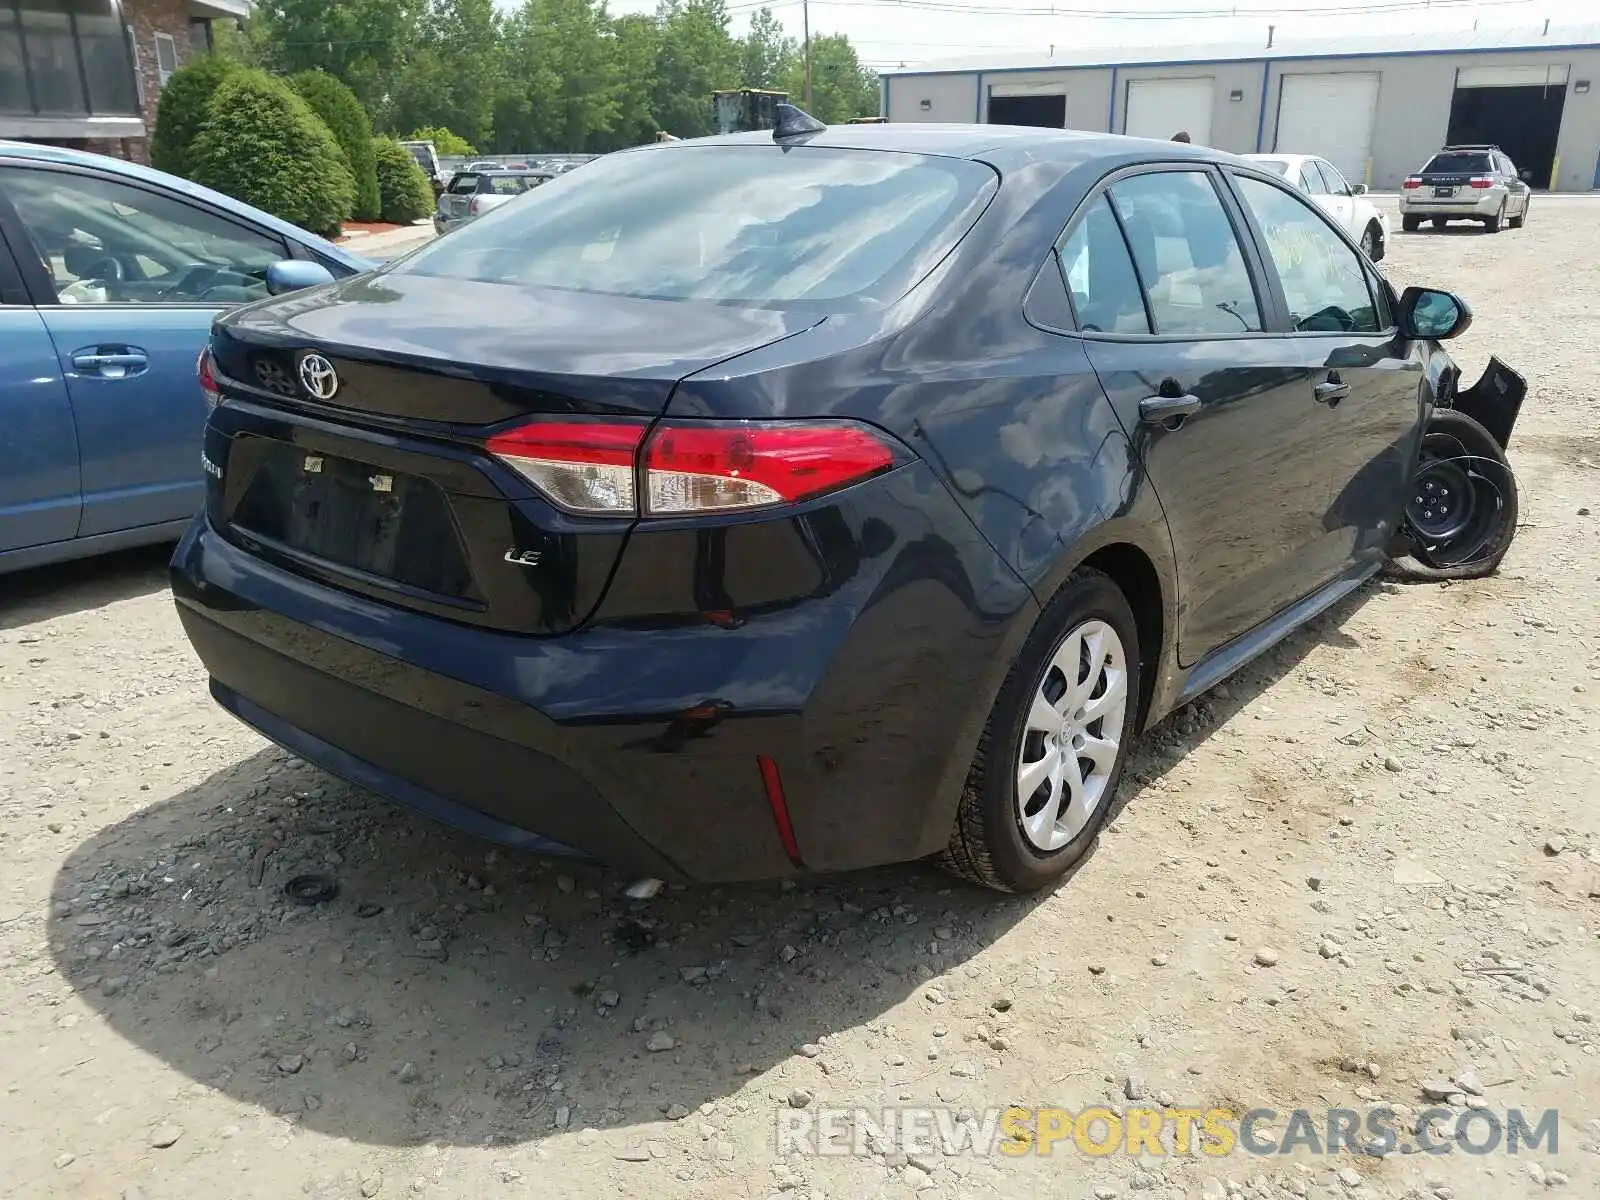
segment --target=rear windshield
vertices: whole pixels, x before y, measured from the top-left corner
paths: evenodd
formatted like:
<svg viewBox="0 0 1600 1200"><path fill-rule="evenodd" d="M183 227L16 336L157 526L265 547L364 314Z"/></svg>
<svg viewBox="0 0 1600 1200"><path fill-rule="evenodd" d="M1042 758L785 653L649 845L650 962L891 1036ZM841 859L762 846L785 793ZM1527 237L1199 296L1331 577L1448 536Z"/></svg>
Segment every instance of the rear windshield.
<svg viewBox="0 0 1600 1200"><path fill-rule="evenodd" d="M834 309L868 307L897 298L937 262L970 227L997 186L994 171L978 162L905 153L763 145L720 145L617 153L537 187L526 201L501 208L391 268L402 273L641 297L765 305L819 304Z"/></svg>
<svg viewBox="0 0 1600 1200"><path fill-rule="evenodd" d="M477 190L479 176L475 174L463 173L454 177L449 185L449 192L456 194L468 194L473 193Z"/></svg>
<svg viewBox="0 0 1600 1200"><path fill-rule="evenodd" d="M1489 155L1481 152L1454 152L1435 155L1424 169L1424 173L1447 173L1488 172L1492 169Z"/></svg>

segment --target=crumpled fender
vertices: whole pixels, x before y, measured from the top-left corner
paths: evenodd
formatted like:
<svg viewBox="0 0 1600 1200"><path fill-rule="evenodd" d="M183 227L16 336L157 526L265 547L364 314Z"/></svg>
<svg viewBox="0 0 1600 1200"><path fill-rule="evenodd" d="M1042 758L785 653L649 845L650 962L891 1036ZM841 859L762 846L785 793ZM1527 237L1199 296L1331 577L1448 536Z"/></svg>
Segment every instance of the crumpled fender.
<svg viewBox="0 0 1600 1200"><path fill-rule="evenodd" d="M1503 450L1507 447L1528 386L1523 376L1496 357L1492 357L1481 378L1472 387L1457 391L1450 401L1450 407L1474 419L1487 430Z"/></svg>

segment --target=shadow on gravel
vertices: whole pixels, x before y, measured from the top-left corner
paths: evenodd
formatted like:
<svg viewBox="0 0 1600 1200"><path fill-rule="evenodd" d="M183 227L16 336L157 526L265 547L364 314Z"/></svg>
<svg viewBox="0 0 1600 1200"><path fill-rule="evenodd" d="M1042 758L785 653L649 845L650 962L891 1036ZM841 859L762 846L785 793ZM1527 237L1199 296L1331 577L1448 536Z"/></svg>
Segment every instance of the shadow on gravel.
<svg viewBox="0 0 1600 1200"><path fill-rule="evenodd" d="M167 566L172 556L174 543L165 543L0 576L0 630L94 609L113 602L130 599L160 591L168 586Z"/></svg>
<svg viewBox="0 0 1600 1200"><path fill-rule="evenodd" d="M504 854L338 782L275 749L266 749L182 793L143 809L77 848L56 876L49 939L57 970L126 1039L195 1080L293 1122L362 1144L480 1144L534 1140L561 1128L651 1123L727 1097L806 1043L880 1019L935 975L959 970L1051 897L1001 897L969 888L923 865L781 884L672 889L647 902L625 899L622 878L601 868ZM1231 695L1190 708L1156 729L1134 756L1122 804L1317 644L1336 643L1359 598L1339 606L1230 683ZM890 1074L883 1092L989 1050L967 1042L949 1046L936 1067L918 1053ZM339 895L312 908L284 897L286 880L315 870L338 878ZM1031 975L988 982L995 997L1038 985ZM831 1057L825 1044L816 1060L820 1092ZM962 1096L963 1079L950 1078L949 1097Z"/></svg>

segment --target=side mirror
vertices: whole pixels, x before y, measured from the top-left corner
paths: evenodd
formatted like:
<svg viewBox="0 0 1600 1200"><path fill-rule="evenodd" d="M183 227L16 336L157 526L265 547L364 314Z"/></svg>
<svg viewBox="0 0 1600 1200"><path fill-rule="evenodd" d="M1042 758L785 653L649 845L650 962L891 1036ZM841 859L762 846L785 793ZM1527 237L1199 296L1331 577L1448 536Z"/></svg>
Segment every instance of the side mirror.
<svg viewBox="0 0 1600 1200"><path fill-rule="evenodd" d="M1417 287L1408 287L1402 295L1400 303L1401 325L1408 336L1418 339L1445 340L1457 337L1469 328L1473 319L1471 311L1465 301L1449 292Z"/></svg>
<svg viewBox="0 0 1600 1200"><path fill-rule="evenodd" d="M1531 180L1532 174L1531 169L1523 169L1518 172L1518 176L1522 181L1526 182Z"/></svg>
<svg viewBox="0 0 1600 1200"><path fill-rule="evenodd" d="M334 281L333 275L324 265L313 261L289 259L276 262L269 265L266 272L266 283L269 294L279 295Z"/></svg>
<svg viewBox="0 0 1600 1200"><path fill-rule="evenodd" d="M1351 186L1350 193L1354 196L1359 196L1367 194L1368 188L1366 184L1362 183L1358 183Z"/></svg>

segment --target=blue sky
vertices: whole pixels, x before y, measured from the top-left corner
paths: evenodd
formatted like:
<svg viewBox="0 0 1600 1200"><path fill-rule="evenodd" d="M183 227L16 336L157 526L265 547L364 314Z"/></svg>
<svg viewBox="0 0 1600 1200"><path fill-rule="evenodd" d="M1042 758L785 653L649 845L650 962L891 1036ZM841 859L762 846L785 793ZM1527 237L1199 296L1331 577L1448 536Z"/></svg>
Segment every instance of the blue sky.
<svg viewBox="0 0 1600 1200"><path fill-rule="evenodd" d="M1425 8L1422 0L1101 0L1061 0L1056 9L1147 14L1145 19L1100 19L1096 17L1048 15L1049 0L875 0L809 0L813 33L846 32L871 66L890 66L959 56L1045 49L1048 44L1107 45L1191 44L1265 37L1267 24L1276 24L1279 37L1337 36L1342 33L1408 33L1451 28L1540 28L1548 18L1555 34L1559 26L1600 19L1595 0L1437 0ZM801 0L774 0L769 6L794 36L801 33ZM728 0L736 32L743 30L757 0ZM655 0L609 0L613 14L655 10ZM1262 14L1233 18L1226 15L1236 8ZM1332 17L1317 11L1328 9L1356 10ZM1155 18L1155 14L1182 11L1183 17Z"/></svg>

